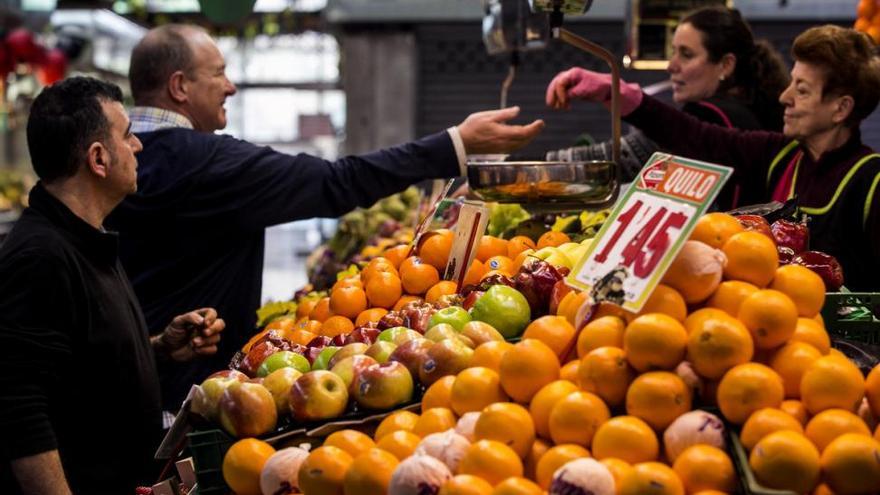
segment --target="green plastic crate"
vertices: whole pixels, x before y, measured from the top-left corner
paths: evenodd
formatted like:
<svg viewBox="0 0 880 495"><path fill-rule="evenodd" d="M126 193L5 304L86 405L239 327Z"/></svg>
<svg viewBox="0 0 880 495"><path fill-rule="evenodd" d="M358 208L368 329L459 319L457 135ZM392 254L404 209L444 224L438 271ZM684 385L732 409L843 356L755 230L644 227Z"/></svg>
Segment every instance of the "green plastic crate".
<svg viewBox="0 0 880 495"><path fill-rule="evenodd" d="M223 477L222 470L223 459L227 451L236 440L218 428L213 430L194 431L188 434L198 487L200 495L220 494L227 495L230 491Z"/></svg>
<svg viewBox="0 0 880 495"><path fill-rule="evenodd" d="M728 423L728 437L729 449L732 454L734 465L740 478L741 488L746 495L799 495L792 491L771 489L762 486L756 479L750 467L748 456L739 438L738 433L730 429Z"/></svg>
<svg viewBox="0 0 880 495"><path fill-rule="evenodd" d="M824 305L822 309L822 316L827 330L831 336L862 343L871 344L880 344L880 320L872 314L875 308L880 308L880 293L863 293L842 292L838 293L827 293Z"/></svg>

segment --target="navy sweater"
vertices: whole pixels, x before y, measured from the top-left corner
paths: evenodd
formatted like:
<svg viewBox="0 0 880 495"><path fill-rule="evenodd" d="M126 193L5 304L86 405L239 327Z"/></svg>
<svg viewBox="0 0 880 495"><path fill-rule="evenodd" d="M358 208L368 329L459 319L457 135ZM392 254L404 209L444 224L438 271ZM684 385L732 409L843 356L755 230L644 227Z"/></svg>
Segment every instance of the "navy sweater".
<svg viewBox="0 0 880 495"><path fill-rule="evenodd" d="M333 162L303 154L292 156L224 135L209 134L179 127L138 134L145 148L138 156L138 192L127 199L115 210L106 223L120 234L121 258L142 306L151 332L159 333L175 315L206 306L215 307L226 323L217 355L186 364L159 363L164 407L176 411L191 384L199 382L213 371L226 368L229 360L253 333L261 291L265 227L312 217L337 217L358 206L367 206L416 182L430 178L459 176L458 159L447 131L399 146L359 156L345 157Z"/></svg>

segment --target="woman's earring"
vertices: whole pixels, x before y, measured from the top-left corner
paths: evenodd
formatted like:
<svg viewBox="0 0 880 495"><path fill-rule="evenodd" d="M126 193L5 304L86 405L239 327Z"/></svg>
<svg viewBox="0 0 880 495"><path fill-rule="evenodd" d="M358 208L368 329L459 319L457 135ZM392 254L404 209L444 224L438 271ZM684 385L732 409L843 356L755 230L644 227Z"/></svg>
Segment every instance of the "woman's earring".
<svg viewBox="0 0 880 495"><path fill-rule="evenodd" d="M720 74L719 81L723 81L725 80L725 76L722 74L721 76Z"/></svg>

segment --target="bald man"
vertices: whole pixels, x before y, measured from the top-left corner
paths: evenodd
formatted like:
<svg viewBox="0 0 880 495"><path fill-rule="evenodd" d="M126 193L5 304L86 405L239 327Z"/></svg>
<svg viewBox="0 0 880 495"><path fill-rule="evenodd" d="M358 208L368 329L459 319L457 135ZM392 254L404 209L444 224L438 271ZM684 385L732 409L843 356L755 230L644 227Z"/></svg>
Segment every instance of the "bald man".
<svg viewBox="0 0 880 495"><path fill-rule="evenodd" d="M261 290L265 227L312 217L337 217L358 206L366 206L424 179L454 177L463 174L466 153L507 153L528 143L544 126L540 120L525 126L505 124L519 113L517 108L471 114L459 125L409 143L363 155L329 161L304 154L293 156L214 132L226 127L225 100L236 93L235 85L226 77L224 58L213 39L203 30L190 26L168 25L150 31L133 51L129 76L136 107L131 112L132 129L144 144L138 166L138 191L117 208L108 223L120 232L122 258L152 330L185 308L211 306L223 314L228 326L216 357L187 365L169 363L160 369L165 409L176 410L191 384L200 381L213 371L226 367L230 358L253 333ZM272 108L264 111L290 111Z"/></svg>

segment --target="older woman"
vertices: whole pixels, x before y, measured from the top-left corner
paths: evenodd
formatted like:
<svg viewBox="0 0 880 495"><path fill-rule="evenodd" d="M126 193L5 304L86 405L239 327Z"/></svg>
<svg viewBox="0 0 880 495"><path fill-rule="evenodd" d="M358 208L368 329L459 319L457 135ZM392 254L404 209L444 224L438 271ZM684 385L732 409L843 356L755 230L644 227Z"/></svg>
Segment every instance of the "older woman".
<svg viewBox="0 0 880 495"><path fill-rule="evenodd" d="M809 216L813 247L836 256L843 266L848 288L859 290L878 290L880 283L880 157L861 142L859 125L876 107L880 98L880 64L870 37L853 30L829 25L809 29L797 37L791 50L795 63L791 72L792 82L779 98L785 108L783 132L739 131L705 123L643 94L636 84L621 84L622 108L627 120L663 147L677 154L734 166L734 177L749 193L767 200L797 199L800 211ZM556 108L566 107L572 98L608 103L610 99L610 81L608 76L575 68L563 78L557 77L548 87L547 104Z"/></svg>
<svg viewBox="0 0 880 495"><path fill-rule="evenodd" d="M684 111L706 122L744 130L781 130L783 107L777 98L789 83L788 72L779 53L766 41L754 39L752 31L738 10L720 6L713 6L694 10L683 17L676 29L672 41L672 53L668 67L673 99ZM622 178L626 183L632 180L650 155L661 148L640 132L636 131L622 137L622 155L621 160ZM590 146L580 146L548 153L548 159L608 159L611 153L611 141ZM725 209L755 202L756 198L743 197L741 188L731 180L716 200L716 204ZM558 77L567 77L565 72Z"/></svg>

